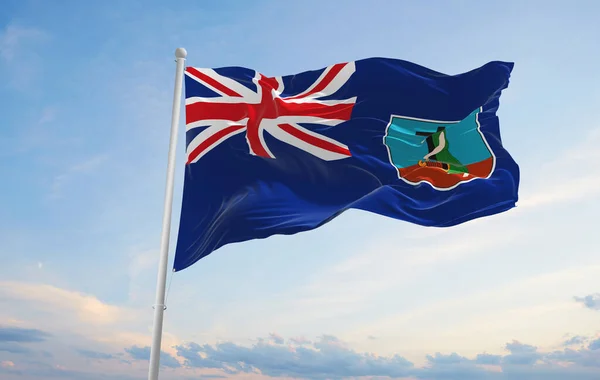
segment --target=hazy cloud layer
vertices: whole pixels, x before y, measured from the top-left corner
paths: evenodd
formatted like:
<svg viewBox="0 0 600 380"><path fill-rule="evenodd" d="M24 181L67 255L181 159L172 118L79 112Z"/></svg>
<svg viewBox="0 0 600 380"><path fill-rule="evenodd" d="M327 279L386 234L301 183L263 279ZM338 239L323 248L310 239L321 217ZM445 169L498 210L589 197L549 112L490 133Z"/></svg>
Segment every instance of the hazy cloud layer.
<svg viewBox="0 0 600 380"><path fill-rule="evenodd" d="M92 359L104 360L113 359L117 357L115 355L91 350L84 349L80 349L76 351L81 355L87 358Z"/></svg>
<svg viewBox="0 0 600 380"><path fill-rule="evenodd" d="M581 303L587 308L593 310L600 310L600 293L593 293L595 294L588 295L584 297L574 297L577 302Z"/></svg>
<svg viewBox="0 0 600 380"><path fill-rule="evenodd" d="M51 335L41 330L35 329L31 329L15 327L0 327L0 342L19 342L23 343L40 342L47 340Z"/></svg>
<svg viewBox="0 0 600 380"><path fill-rule="evenodd" d="M33 350L25 345L29 344L33 344L45 341L52 336L44 331L37 329L24 328L9 326L0 326L0 352L15 354L29 354Z"/></svg>
<svg viewBox="0 0 600 380"><path fill-rule="evenodd" d="M143 347L134 346L124 349L133 359L138 360L144 360L148 361L150 358L150 347ZM178 368L182 365L171 355L163 351L161 352L160 361L161 366L172 368Z"/></svg>
<svg viewBox="0 0 600 380"><path fill-rule="evenodd" d="M437 352L426 356L427 364L420 368L399 355L381 356L366 352L357 352L335 336L323 335L311 344L297 344L297 339L273 339L272 333L269 339L258 339L257 343L248 347L229 342L225 342L214 345L201 345L193 342L177 346L177 355L183 359L184 367L202 369L218 369L230 375L243 374L260 374L272 377L281 377L303 379L339 379L367 377L430 379L539 379L592 379L600 377L600 338L589 338L579 337L581 342L589 341L589 344L581 344L576 348L569 348L548 352L539 351L537 347L517 341L508 342L505 346L505 353L500 355L481 353L471 359L454 352L448 354ZM148 360L150 347L134 347L125 349L134 359ZM166 367L178 368L180 364L171 355L163 355L161 360Z"/></svg>

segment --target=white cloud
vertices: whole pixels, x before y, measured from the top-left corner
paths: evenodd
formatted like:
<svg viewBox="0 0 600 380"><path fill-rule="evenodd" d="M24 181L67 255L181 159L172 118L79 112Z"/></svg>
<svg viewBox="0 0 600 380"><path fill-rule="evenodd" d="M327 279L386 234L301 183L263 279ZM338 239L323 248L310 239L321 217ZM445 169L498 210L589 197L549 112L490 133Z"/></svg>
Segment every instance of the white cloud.
<svg viewBox="0 0 600 380"><path fill-rule="evenodd" d="M90 294L69 290L46 284L26 282L6 281L0 283L0 322L9 326L40 329L60 336L63 343L81 344L83 338L114 350L135 345L146 346L151 344L153 312L150 306L139 309L107 303ZM174 347L181 343L180 339L171 333L166 325L163 334L162 350L172 355L176 352Z"/></svg>
<svg viewBox="0 0 600 380"><path fill-rule="evenodd" d="M361 352L352 348L345 342L333 336L323 335L312 344L300 347L292 347L282 344L275 344L264 339L258 339L256 343L250 347L239 345L232 342L224 342L214 345L188 343L177 347L179 357L185 358L185 364L191 367L220 369L228 374L262 374L275 377L308 378L313 379L345 379L365 377L401 378L406 379L499 379L508 378L528 379L551 378L590 379L599 374L600 368L597 361L600 357L600 350L595 350L595 344L600 345L600 339L578 350L564 349L552 351L539 350L537 347L514 340L499 345L501 349L499 355L477 352L469 357L460 355L453 351L449 354L443 353L427 354L424 365L417 366L412 362L398 354L380 355L369 352ZM404 342L397 340L396 344L404 346Z"/></svg>
<svg viewBox="0 0 600 380"><path fill-rule="evenodd" d="M4 297L10 299L11 303L18 302L27 303L37 309L52 313L57 317L61 317L72 322L72 317L81 322L92 325L110 325L115 323L134 319L134 313L130 310L102 302L93 296L84 294L80 292L67 290L50 285L34 283L16 282L6 282L0 282L0 293ZM18 309L13 305L12 310Z"/></svg>

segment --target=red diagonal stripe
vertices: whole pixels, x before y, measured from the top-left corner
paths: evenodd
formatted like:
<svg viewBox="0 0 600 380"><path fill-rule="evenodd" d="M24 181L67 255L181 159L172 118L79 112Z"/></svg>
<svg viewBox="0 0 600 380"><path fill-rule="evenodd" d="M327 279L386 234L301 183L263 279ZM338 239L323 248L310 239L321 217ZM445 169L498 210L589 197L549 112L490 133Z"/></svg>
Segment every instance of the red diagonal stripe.
<svg viewBox="0 0 600 380"><path fill-rule="evenodd" d="M239 130L246 127L242 125L232 125L234 126L229 126L221 130L210 136L205 140L189 154L187 164L190 164L194 159L200 155L209 147L216 142L222 138Z"/></svg>
<svg viewBox="0 0 600 380"><path fill-rule="evenodd" d="M186 106L186 125L201 120L223 120L238 121L248 117L249 104L243 103L238 104L232 103L220 103L199 102L187 105Z"/></svg>
<svg viewBox="0 0 600 380"><path fill-rule="evenodd" d="M352 156L350 152L347 148L341 147L328 141L323 140L299 130L293 126L289 124L279 124L278 126L284 131L297 138L309 144L328 151L348 156Z"/></svg>
<svg viewBox="0 0 600 380"><path fill-rule="evenodd" d="M229 96L236 97L241 97L241 95L231 89L220 83L216 80L192 67L189 67L185 70L202 81L216 89L221 92Z"/></svg>
<svg viewBox="0 0 600 380"><path fill-rule="evenodd" d="M346 65L346 63L341 63L333 66L320 82L310 91L308 93L294 96L286 99L293 99L304 98L321 91L328 85L331 83L336 76Z"/></svg>
<svg viewBox="0 0 600 380"><path fill-rule="evenodd" d="M288 103L279 98L275 99L276 108L278 112L277 116L308 116L339 120L349 120L351 117L352 111L355 104L353 103L332 105L328 105L316 102L306 103Z"/></svg>

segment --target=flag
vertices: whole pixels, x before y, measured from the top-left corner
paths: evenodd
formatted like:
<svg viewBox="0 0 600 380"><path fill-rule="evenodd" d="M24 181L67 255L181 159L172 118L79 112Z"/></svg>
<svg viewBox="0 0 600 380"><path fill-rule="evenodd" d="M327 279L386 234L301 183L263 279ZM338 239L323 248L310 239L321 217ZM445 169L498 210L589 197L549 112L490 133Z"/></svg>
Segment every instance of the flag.
<svg viewBox="0 0 600 380"><path fill-rule="evenodd" d="M186 157L183 197L174 263L174 271L183 270L224 245L279 235L289 235L318 228L349 209L358 209L423 226L447 227L506 211L514 207L518 197L519 167L502 145L497 114L501 92L508 86L513 63L492 61L477 69L455 76L445 75L407 61L387 58L367 58L285 76L268 76L250 68L238 67L208 68L186 67L185 72Z"/></svg>

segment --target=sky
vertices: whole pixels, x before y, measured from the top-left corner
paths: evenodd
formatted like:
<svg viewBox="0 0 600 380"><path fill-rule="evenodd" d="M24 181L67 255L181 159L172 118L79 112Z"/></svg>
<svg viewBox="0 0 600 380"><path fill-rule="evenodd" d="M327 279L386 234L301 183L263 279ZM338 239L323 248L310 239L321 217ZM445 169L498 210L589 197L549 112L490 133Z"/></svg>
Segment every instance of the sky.
<svg viewBox="0 0 600 380"><path fill-rule="evenodd" d="M401 58L447 74L461 74L493 60L516 62L509 87L502 93L499 115L503 144L521 167L521 184L518 208L447 229L425 228L359 211L350 211L314 231L226 246L187 269L169 276L160 379L464 379L600 379L600 261L597 226L600 209L600 123L595 114L600 100L598 1L384 1L211 1L195 2L67 0L59 1L2 0L0 7L0 375L3 380L73 379L145 379L147 374L162 215L175 67L174 52L178 46L188 49L187 65L199 67L245 66L273 76L321 68L330 64L375 56ZM184 128L182 119L177 156L172 236L176 238L184 165Z"/></svg>

